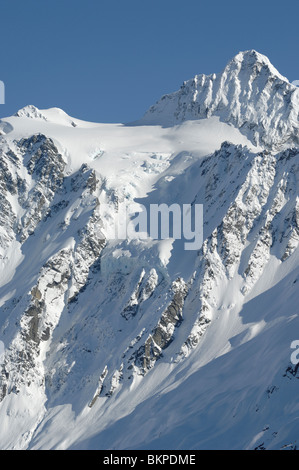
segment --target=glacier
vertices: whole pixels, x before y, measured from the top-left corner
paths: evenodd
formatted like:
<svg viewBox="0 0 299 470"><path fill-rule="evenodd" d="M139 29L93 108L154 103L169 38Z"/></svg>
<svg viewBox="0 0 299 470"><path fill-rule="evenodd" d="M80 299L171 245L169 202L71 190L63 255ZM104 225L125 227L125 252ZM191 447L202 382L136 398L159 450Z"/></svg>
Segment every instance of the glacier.
<svg viewBox="0 0 299 470"><path fill-rule="evenodd" d="M299 432L298 399L298 367L291 362L291 342L298 340L299 230L299 88L280 74L265 56L252 50L238 53L219 74L199 75L185 82L179 91L164 96L137 122L108 124L86 122L69 116L59 108L40 110L31 104L0 121L0 339L4 347L0 367L0 449L296 449ZM183 240L109 239L105 227L113 224L120 203L135 204L203 204L203 243L201 249L185 251Z"/></svg>

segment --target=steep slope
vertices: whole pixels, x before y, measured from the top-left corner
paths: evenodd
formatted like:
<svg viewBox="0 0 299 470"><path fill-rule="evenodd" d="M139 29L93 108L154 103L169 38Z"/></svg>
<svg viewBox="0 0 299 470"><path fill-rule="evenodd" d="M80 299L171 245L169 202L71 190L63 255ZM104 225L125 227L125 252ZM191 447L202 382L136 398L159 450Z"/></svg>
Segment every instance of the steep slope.
<svg viewBox="0 0 299 470"><path fill-rule="evenodd" d="M0 447L9 449L128 448L295 448L299 430L297 411L297 368L290 362L291 346L298 329L299 184L298 115L296 88L280 75L265 57L251 51L238 54L218 77L198 76L203 83L214 84L208 95L206 85L188 84L179 92L166 98L167 106L158 103L137 126L93 124L71 118L58 108L40 111L32 105L1 121L0 152L0 221L0 338L5 347L0 379ZM124 202L130 205L132 214L142 204L149 212L152 204L203 204L203 245L197 250L185 250L184 239L153 239L136 234L129 239L111 239L111 229L121 216L118 211ZM207 102L209 112L200 114L196 105Z"/></svg>

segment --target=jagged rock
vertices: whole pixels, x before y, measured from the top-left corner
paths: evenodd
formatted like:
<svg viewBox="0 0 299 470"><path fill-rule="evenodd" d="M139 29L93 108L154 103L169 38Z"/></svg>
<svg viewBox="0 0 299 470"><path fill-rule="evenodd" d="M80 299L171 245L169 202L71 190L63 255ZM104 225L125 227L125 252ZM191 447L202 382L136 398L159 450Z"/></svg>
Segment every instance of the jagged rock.
<svg viewBox="0 0 299 470"><path fill-rule="evenodd" d="M175 329L179 326L183 319L182 313L184 304L188 291L186 284L182 279L178 278L172 285L173 298L163 313L158 323L145 342L145 344L134 353L135 364L140 368L143 374L147 372L161 356L164 349L168 347L172 340Z"/></svg>

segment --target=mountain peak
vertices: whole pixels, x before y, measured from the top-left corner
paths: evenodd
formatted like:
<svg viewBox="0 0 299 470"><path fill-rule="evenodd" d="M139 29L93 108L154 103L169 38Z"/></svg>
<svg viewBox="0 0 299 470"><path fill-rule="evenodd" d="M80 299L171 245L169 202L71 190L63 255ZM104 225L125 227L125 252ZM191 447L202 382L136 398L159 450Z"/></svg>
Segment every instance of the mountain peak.
<svg viewBox="0 0 299 470"><path fill-rule="evenodd" d="M252 65L259 62L267 65L271 64L271 63L267 56L264 55L260 53L253 49L249 50L239 52L233 57L229 63L232 62L245 62L251 65Z"/></svg>
<svg viewBox="0 0 299 470"><path fill-rule="evenodd" d="M27 105L16 112L14 116L17 117L25 117L35 119L42 119L46 121L47 120L45 116L41 113L39 109L33 105Z"/></svg>
<svg viewBox="0 0 299 470"><path fill-rule="evenodd" d="M253 144L276 149L299 144L299 125L298 121L299 105L299 90L277 71L267 57L254 50L249 50L244 52L240 52L229 62L221 73L208 75L201 74L183 83L181 89L174 93L162 97L155 105L150 108L138 124L158 124L166 127L176 125L188 120L207 119L216 115L221 121L229 123L239 129Z"/></svg>
<svg viewBox="0 0 299 470"><path fill-rule="evenodd" d="M225 69L229 69L234 66L241 67L245 69L255 70L256 66L260 73L260 71L264 66L271 74L275 75L281 79L288 82L288 79L280 74L278 70L273 66L268 57L260 53L253 49L251 50L241 51L237 54L233 58L227 65Z"/></svg>
<svg viewBox="0 0 299 470"><path fill-rule="evenodd" d="M233 57L232 61L248 61L249 63L262 62L266 64L271 64L270 61L267 56L253 49L252 49L244 51L240 51Z"/></svg>
<svg viewBox="0 0 299 470"><path fill-rule="evenodd" d="M41 119L41 120L57 124L70 126L75 127L78 125L78 121L69 116L63 109L57 107L53 107L48 109L39 110L36 106L32 105L28 105L23 108L17 111L14 116L17 117L35 119Z"/></svg>

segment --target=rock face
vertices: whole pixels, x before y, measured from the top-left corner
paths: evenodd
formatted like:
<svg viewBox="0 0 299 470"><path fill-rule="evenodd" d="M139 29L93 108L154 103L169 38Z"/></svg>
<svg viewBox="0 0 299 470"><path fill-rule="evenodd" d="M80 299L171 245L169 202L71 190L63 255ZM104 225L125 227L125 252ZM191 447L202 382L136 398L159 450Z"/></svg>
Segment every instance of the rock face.
<svg viewBox="0 0 299 470"><path fill-rule="evenodd" d="M98 229L100 219L97 213L97 199L92 196L98 182L93 172L85 164L76 175L65 177L65 162L52 140L43 135L35 135L17 142L14 148L16 155L10 149L2 159L11 161L11 173L7 164L3 165L3 186L2 195L8 197L4 204L8 208L3 219L3 226L11 229L10 237L3 237L3 246L7 248L17 240L24 250L30 236L43 237L43 227L50 224L53 217L61 234L66 230L65 224L57 223L59 216L71 203L73 195L68 187L72 187L82 206L89 208L90 214L77 234L76 241L72 247L60 249L49 257L38 259L39 271L35 273L32 289L25 297L13 299L10 304L11 315L16 314L18 327L5 360L2 371L2 389L1 400L9 390L19 391L18 386L34 379L42 382L41 342L49 342L69 297L70 303L86 284L90 268L98 258L105 243L104 239L99 237L99 230L94 237L94 231ZM13 211L8 199L14 195L19 208L18 216ZM31 253L33 257L42 255L33 249ZM33 377L27 379L28 374Z"/></svg>
<svg viewBox="0 0 299 470"><path fill-rule="evenodd" d="M201 158L180 150L171 154L128 150L132 132L124 143L124 150L106 168L96 131L68 125L72 118L62 117L67 124L58 131L36 107L26 107L1 126L10 131L0 137L0 336L5 346L5 355L0 367L0 423L8 421L9 435L0 427L0 448L144 448L148 445L178 448L234 448L278 448L294 446L298 433L292 417L297 405L297 366L289 364L289 346L297 326L299 217L298 89L279 74L265 57L252 50L236 55L220 75L199 75L184 84L180 91L165 97L149 110L141 122L173 125L188 120L206 119L215 116L237 128L260 148L253 148L226 141L214 152ZM180 240L151 240L147 238L107 239L108 228L118 221L118 207L125 201L131 203L203 204L203 243L199 250L185 251ZM20 138L20 128L14 135L14 128L21 124L43 130ZM75 155L73 140L76 136L79 150ZM82 143L85 138L89 150L84 153ZM61 144L62 129L68 138ZM244 430L243 422L253 423Z"/></svg>
<svg viewBox="0 0 299 470"><path fill-rule="evenodd" d="M177 279L173 284L171 289L173 297L161 316L157 324L145 342L144 345L139 348L134 355L134 363L140 370L143 375L154 366L155 362L161 357L163 356L163 350L167 348L173 339L175 328L179 327L183 319L182 312L183 312L184 302L188 292L188 289L185 283L182 279Z"/></svg>

